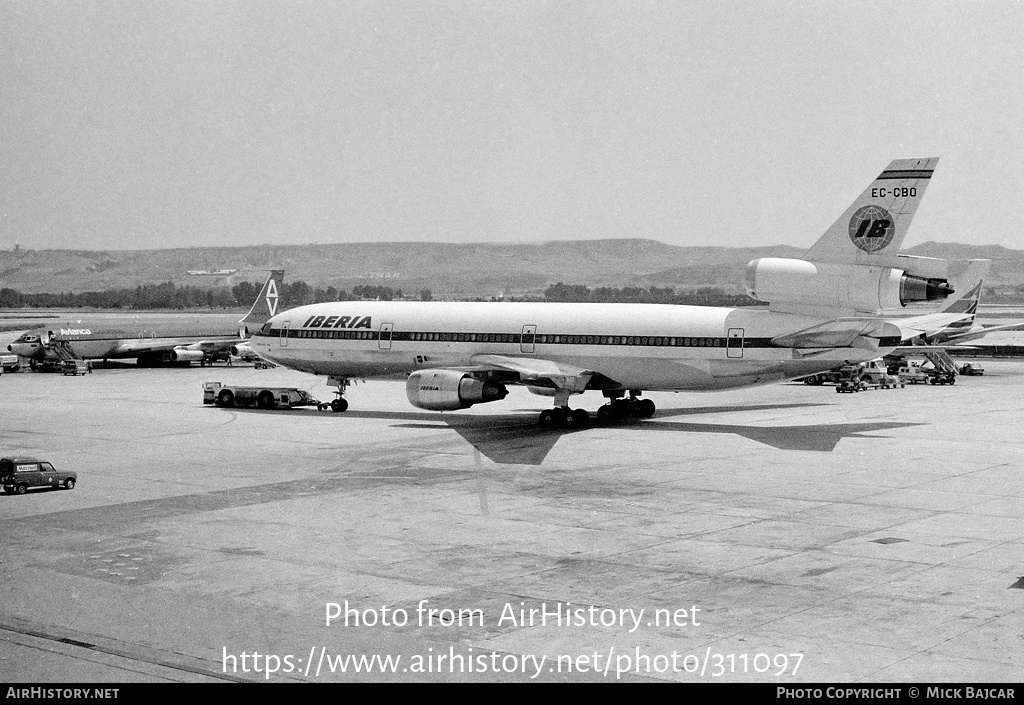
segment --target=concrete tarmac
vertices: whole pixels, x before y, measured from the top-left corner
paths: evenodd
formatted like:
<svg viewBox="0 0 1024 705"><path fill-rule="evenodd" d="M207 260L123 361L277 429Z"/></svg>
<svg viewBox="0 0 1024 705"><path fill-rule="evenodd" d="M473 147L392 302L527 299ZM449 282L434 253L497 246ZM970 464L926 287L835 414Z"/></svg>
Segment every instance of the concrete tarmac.
<svg viewBox="0 0 1024 705"><path fill-rule="evenodd" d="M660 409L654 418L568 431L541 430L535 418L551 401L515 388L504 401L441 415L409 406L400 381L367 382L349 389L350 411L224 409L202 405L202 382L298 386L331 400L323 379L278 368L102 369L81 377L24 372L0 377L1 455L32 455L80 473L77 488L0 496L0 675L9 682L642 680L709 682L1018 682L1024 663L1020 642L1024 613L1024 442L1018 432L1024 392L1024 362L984 360L985 377L958 378L956 385L836 394L833 388L790 383L714 394L649 394ZM594 412L602 399L587 393L573 402Z"/></svg>

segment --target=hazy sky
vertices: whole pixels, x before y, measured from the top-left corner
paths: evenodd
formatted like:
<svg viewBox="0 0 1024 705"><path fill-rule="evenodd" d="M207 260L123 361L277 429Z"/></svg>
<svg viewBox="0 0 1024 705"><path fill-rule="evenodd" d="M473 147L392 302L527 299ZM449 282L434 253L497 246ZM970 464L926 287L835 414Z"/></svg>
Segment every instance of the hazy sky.
<svg viewBox="0 0 1024 705"><path fill-rule="evenodd" d="M807 248L893 158L940 156L940 163L904 246L934 240L1024 246L1024 3L1015 1L619 2L238 1L160 2L0 0L0 247L103 249L407 240L458 242L643 237L678 245L751 246L782 243Z"/></svg>

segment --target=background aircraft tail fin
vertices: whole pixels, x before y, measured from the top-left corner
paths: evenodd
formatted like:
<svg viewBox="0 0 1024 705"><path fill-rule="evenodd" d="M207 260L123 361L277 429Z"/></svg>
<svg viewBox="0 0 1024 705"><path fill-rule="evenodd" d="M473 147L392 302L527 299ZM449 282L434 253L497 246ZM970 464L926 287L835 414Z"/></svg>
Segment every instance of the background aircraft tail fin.
<svg viewBox="0 0 1024 705"><path fill-rule="evenodd" d="M284 270L273 270L255 300L249 312L240 322L245 327L251 332L256 330L282 309L279 294L284 277ZM244 334L240 337L249 337Z"/></svg>
<svg viewBox="0 0 1024 705"><path fill-rule="evenodd" d="M844 264L873 264L876 255L895 256L899 250L939 158L894 159L847 210L803 256L805 261Z"/></svg>

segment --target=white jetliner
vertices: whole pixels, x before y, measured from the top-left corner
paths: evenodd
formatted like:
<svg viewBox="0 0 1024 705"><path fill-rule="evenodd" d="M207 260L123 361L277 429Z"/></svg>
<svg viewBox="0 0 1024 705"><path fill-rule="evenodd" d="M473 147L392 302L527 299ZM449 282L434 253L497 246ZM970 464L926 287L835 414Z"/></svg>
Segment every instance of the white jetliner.
<svg viewBox="0 0 1024 705"><path fill-rule="evenodd" d="M167 323L156 329L143 329L138 325L136 317L128 316L92 321L81 321L67 327L41 328L27 332L8 346L8 350L30 360L32 365L59 362L63 353L86 359L105 359L136 358L140 365L200 361L230 351L234 354L251 354L246 345L253 332L278 312L278 293L284 272L276 269L269 276L248 314L238 322L225 322L223 316L213 317L209 323Z"/></svg>
<svg viewBox="0 0 1024 705"><path fill-rule="evenodd" d="M801 260L766 258L749 263L745 277L748 293L768 308L729 308L644 304L482 303L351 301L302 306L275 316L252 337L251 346L262 357L290 368L329 376L329 383L339 388L334 411L348 408L342 395L350 379L408 373L407 394L412 405L429 410L454 410L505 398L508 384L525 385L533 391L554 396L554 408L540 414L541 425L574 427L586 423L589 413L569 407L570 395L598 390L610 401L597 411L603 422L630 416L649 417L656 411L652 401L638 399L643 391L711 391L795 378L884 355L913 333L913 318L889 321L882 314L915 302L932 302L935 309L953 292L947 281L968 266L935 259L899 256L898 251L938 159L894 160Z"/></svg>

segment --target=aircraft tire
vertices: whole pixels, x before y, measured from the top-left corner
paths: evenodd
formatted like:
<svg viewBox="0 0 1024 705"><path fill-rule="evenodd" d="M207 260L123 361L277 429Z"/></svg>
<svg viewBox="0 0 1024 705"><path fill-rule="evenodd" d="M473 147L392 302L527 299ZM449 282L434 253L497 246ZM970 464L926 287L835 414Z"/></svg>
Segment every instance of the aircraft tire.
<svg viewBox="0 0 1024 705"><path fill-rule="evenodd" d="M603 424L611 424L617 422L619 419L620 415L617 408L611 403L601 406L597 411L597 417L599 422Z"/></svg>
<svg viewBox="0 0 1024 705"><path fill-rule="evenodd" d="M557 408L542 411L539 417L539 423L542 428L559 428L563 427L565 420L562 410Z"/></svg>
<svg viewBox="0 0 1024 705"><path fill-rule="evenodd" d="M561 425L568 429L575 429L580 425L576 416L574 410L566 409L562 416L562 423Z"/></svg>
<svg viewBox="0 0 1024 705"><path fill-rule="evenodd" d="M348 402L343 398L338 398L331 401L330 404L331 410L336 413L341 413L347 410L348 406Z"/></svg>
<svg viewBox="0 0 1024 705"><path fill-rule="evenodd" d="M639 402L638 406L639 416L646 418L652 417L656 411L656 407L653 401L649 399L644 399Z"/></svg>
<svg viewBox="0 0 1024 705"><path fill-rule="evenodd" d="M562 415L562 424L567 429L581 428L587 425L590 419L589 413L583 409L565 409Z"/></svg>

